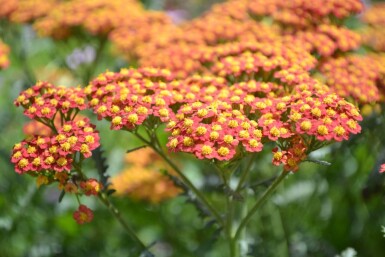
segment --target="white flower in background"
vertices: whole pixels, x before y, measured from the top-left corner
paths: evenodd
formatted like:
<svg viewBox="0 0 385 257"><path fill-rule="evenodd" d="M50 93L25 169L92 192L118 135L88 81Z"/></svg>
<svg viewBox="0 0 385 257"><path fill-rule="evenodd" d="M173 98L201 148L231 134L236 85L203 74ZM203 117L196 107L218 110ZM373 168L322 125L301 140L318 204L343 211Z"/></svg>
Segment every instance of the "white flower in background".
<svg viewBox="0 0 385 257"><path fill-rule="evenodd" d="M70 54L66 57L66 63L70 69L74 70L78 68L78 66L82 65L83 64L87 64L92 63L95 59L96 55L95 48L89 45L83 48L77 48Z"/></svg>
<svg viewBox="0 0 385 257"><path fill-rule="evenodd" d="M356 250L350 247L349 247L343 251L340 255L336 255L335 257L355 257L357 256L357 252L355 251Z"/></svg>

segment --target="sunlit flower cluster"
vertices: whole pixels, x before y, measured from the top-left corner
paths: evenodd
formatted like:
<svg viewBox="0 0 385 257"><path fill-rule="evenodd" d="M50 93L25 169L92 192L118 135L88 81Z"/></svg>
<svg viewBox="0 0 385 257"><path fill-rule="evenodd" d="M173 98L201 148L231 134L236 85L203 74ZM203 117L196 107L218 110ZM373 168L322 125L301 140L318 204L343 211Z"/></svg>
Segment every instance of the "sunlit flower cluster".
<svg viewBox="0 0 385 257"><path fill-rule="evenodd" d="M10 50L8 46L4 43L3 43L0 38L0 70L5 68L8 67L9 63L9 59L8 55Z"/></svg>
<svg viewBox="0 0 385 257"><path fill-rule="evenodd" d="M347 140L350 134L355 134L361 131L357 122L362 119L356 108L352 105L333 93L329 92L328 88L314 81L309 80L308 84L301 84L296 86L292 94L279 97L271 93L272 89L280 89L279 85L252 81L235 84L227 89L218 90L215 98L208 103L197 101L182 106L174 118L168 123L167 128L171 133L167 146L170 150L193 153L197 158L205 159L229 160L243 149L248 152L257 152L262 150L263 142L270 141L276 142L284 152L279 152L282 156L297 153L296 158L282 157L282 161L290 159L292 164L291 168L294 168L294 159L298 162L303 159L307 152L315 150L326 142ZM278 163L277 152L274 163ZM300 154L297 148L302 149Z"/></svg>
<svg viewBox="0 0 385 257"><path fill-rule="evenodd" d="M172 174L172 170L168 166L152 149L145 148L126 154L125 159L125 167L122 172L115 176L111 180L112 185L111 187L116 190L117 195L124 196L128 196L134 199L147 201L153 203L158 203L164 200L175 197L181 193L181 189L174 185L170 178L159 171L162 170L166 170Z"/></svg>
<svg viewBox="0 0 385 257"><path fill-rule="evenodd" d="M111 128L115 130L126 129L133 129L144 122L150 115L157 117L163 122L167 122L173 113L170 106L176 102L176 99L171 92L172 90L171 86L165 82L170 82L172 78L171 74L168 70L149 68L143 68L139 69L122 69L119 73L107 72L100 75L95 79L84 89L89 99L89 103L94 112L97 114L99 119L105 118L111 122Z"/></svg>
<svg viewBox="0 0 385 257"><path fill-rule="evenodd" d="M172 22L172 20L163 12L148 11L138 17L125 19L119 26L110 33L109 38L118 48L121 51L125 53L129 60L137 59L141 51L142 51L146 54L154 52L156 49L150 49L146 46L153 46L156 48L163 47L169 43L169 35L174 35L181 32Z"/></svg>
<svg viewBox="0 0 385 257"><path fill-rule="evenodd" d="M87 106L85 102L85 95L82 89L78 88L59 86L54 86L53 84L46 82L38 82L36 85L22 92L14 102L16 106L21 106L25 109L24 114L31 119L42 119L48 122L52 119L59 113L63 116L62 119L70 120L76 115L78 111L86 108Z"/></svg>
<svg viewBox="0 0 385 257"><path fill-rule="evenodd" d="M362 35L364 44L371 47L373 50L385 52L385 34L384 30L385 20L385 3L376 3L367 9L362 16L362 20L368 25L362 31Z"/></svg>
<svg viewBox="0 0 385 257"><path fill-rule="evenodd" d="M378 101L383 97L380 93L377 86L377 82L379 78L379 63L374 62L372 58L367 56L351 55L328 60L321 64L320 70L326 78L326 84L330 86L336 93L344 97L350 98L361 103L365 103Z"/></svg>
<svg viewBox="0 0 385 257"><path fill-rule="evenodd" d="M99 146L99 137L93 126L92 126L86 118L85 120L65 122L62 127L57 130L57 135L53 136L36 136L15 145L13 149L12 160L11 160L15 165L15 170L19 173L47 171L53 175L57 172L70 171L74 157L77 152L81 153L82 158L88 158L93 154L90 152Z"/></svg>
<svg viewBox="0 0 385 257"><path fill-rule="evenodd" d="M285 35L285 39L289 41L289 42L294 39L300 40L301 44L306 50L311 52L315 52L323 56L331 56L338 51L345 52L356 49L361 45L361 39L360 35L353 31L343 27L339 27L334 25L328 24L323 24L318 26L313 29L305 30L300 30L294 34Z"/></svg>
<svg viewBox="0 0 385 257"><path fill-rule="evenodd" d="M45 1L37 0L0 0L0 7L1 5L0 14L0 18L6 18L13 22L23 23L32 22L37 19L48 14L55 6L59 4L59 0L43 0Z"/></svg>
<svg viewBox="0 0 385 257"><path fill-rule="evenodd" d="M130 20L141 16L144 10L142 6L138 1L132 0L117 0L113 1L99 0L72 0L61 2L45 16L34 23L34 27L41 36L49 36L60 39L67 37L73 33L78 28L82 28L94 35L106 35L113 29L121 25L121 23L129 18Z"/></svg>
<svg viewBox="0 0 385 257"><path fill-rule="evenodd" d="M381 26L385 25L385 18L384 14L385 10L385 3L374 3L363 13L362 18L362 20L367 24L375 26Z"/></svg>
<svg viewBox="0 0 385 257"><path fill-rule="evenodd" d="M288 36L289 38L293 37L302 40L307 49L315 52L323 56L330 56L338 50L343 52L355 49L359 47L361 39L359 35L343 26L338 22L349 16L359 13L363 10L363 3L359 0L340 1L336 0L321 0L311 1L301 0L297 1L269 0L249 0L248 9L250 13L255 19L260 20L267 16L269 16L282 27L282 34Z"/></svg>
<svg viewBox="0 0 385 257"><path fill-rule="evenodd" d="M33 120L24 129L28 137L13 147L11 161L15 167L15 171L20 174L28 174L37 177L38 186L45 184L58 183L60 189L67 193L82 194L87 196L96 195L104 188L101 183L94 179L89 179L82 173L81 164L83 160L91 157L92 151L99 147L99 134L94 125L90 123L89 119L77 115L79 111L87 107L83 90L79 88L69 88L62 86L56 86L47 82L39 82L30 88L21 92L15 101L15 105L25 108L24 114ZM92 220L92 211L81 205L74 215L75 220L81 224Z"/></svg>
<svg viewBox="0 0 385 257"><path fill-rule="evenodd" d="M359 0L348 0L344 1L334 0L315 0L311 1L303 0L290 1L276 0L249 0L249 9L252 14L258 16L271 16L276 20L284 24L302 27L317 24L325 18L330 18L334 17L341 19L348 17L352 14L360 13L363 9L363 3Z"/></svg>
<svg viewBox="0 0 385 257"><path fill-rule="evenodd" d="M381 94L381 97L385 97L385 52L381 52L379 53L374 53L368 54L368 56L372 61L373 63L377 65L378 71L377 86Z"/></svg>
<svg viewBox="0 0 385 257"><path fill-rule="evenodd" d="M315 58L295 44L287 45L279 41L268 43L236 43L214 47L210 49L206 49L202 52L200 60L204 65L204 67L209 66L212 73L225 78L230 81L236 79L235 81L259 80L260 78L264 81L268 82L276 79L284 83L291 85L304 82L309 78L308 71L315 66L316 62Z"/></svg>

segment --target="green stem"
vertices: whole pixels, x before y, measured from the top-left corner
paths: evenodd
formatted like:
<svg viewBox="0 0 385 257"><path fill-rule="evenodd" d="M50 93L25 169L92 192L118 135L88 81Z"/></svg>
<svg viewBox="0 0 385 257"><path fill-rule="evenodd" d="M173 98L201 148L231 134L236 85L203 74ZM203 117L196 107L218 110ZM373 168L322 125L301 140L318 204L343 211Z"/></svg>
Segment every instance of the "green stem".
<svg viewBox="0 0 385 257"><path fill-rule="evenodd" d="M273 182L266 190L263 194L249 211L246 216L242 221L238 228L234 237L234 240L237 241L242 231L250 220L254 214L258 209L271 195L275 190L280 183L289 173L288 171L283 171Z"/></svg>
<svg viewBox="0 0 385 257"><path fill-rule="evenodd" d="M118 210L109 200L106 194L103 192L98 195L99 200L108 208L113 215L123 227L128 235L129 235L134 242L139 246L142 253L146 253L146 256L152 256L154 255L150 253L147 248L144 244L137 236L135 233L127 223L121 216L119 211Z"/></svg>
<svg viewBox="0 0 385 257"><path fill-rule="evenodd" d="M254 159L253 160L253 155L251 155L246 167L242 174L236 189L236 193L239 193L241 191L245 181L246 181L247 178Z"/></svg>
<svg viewBox="0 0 385 257"><path fill-rule="evenodd" d="M120 224L121 224L125 231L131 238L140 248L141 253L144 253L146 257L152 257L154 256L148 249L143 242L139 239L135 233L127 223L121 216L119 211L108 198L107 194L105 192L101 192L98 194L98 198L110 211ZM86 179L88 179L87 178L82 171L81 166L81 162L73 162L73 164L72 164L75 169L79 174L81 178Z"/></svg>
<svg viewBox="0 0 385 257"><path fill-rule="evenodd" d="M226 201L226 210L225 231L225 236L226 236L229 243L230 256L233 257L237 256L236 253L237 253L236 248L236 244L233 239L232 230L233 232L234 207L233 203L232 194L227 190L231 190L230 185L229 185L227 176L225 174L225 170L222 170L220 166L219 166L214 163L214 166L223 184L224 190L224 194ZM230 175L230 177L232 173L231 171Z"/></svg>
<svg viewBox="0 0 385 257"><path fill-rule="evenodd" d="M206 198L193 184L183 173L166 155L163 151L161 147L147 140L142 136L138 133L134 132L134 136L135 135L142 141L150 147L162 157L175 171L178 175L181 180L190 188L196 196L208 209L217 221L217 222L223 226L224 226L224 222L221 216L218 212L209 202Z"/></svg>

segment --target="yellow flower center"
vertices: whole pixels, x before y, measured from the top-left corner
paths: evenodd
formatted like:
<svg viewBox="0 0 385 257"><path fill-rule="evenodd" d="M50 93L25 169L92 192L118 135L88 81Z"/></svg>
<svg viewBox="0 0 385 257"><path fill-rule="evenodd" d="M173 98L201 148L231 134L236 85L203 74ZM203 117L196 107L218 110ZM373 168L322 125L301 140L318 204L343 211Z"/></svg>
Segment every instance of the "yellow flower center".
<svg viewBox="0 0 385 257"><path fill-rule="evenodd" d="M183 140L183 145L186 146L192 146L194 143L193 139L189 137L184 137Z"/></svg>
<svg viewBox="0 0 385 257"><path fill-rule="evenodd" d="M334 128L333 131L339 136L341 136L345 134L345 130L342 126L338 126Z"/></svg>
<svg viewBox="0 0 385 257"><path fill-rule="evenodd" d="M211 140L215 140L219 138L219 133L216 131L212 131L210 134L210 138Z"/></svg>
<svg viewBox="0 0 385 257"><path fill-rule="evenodd" d="M130 114L127 118L127 120L131 123L136 123L138 120L138 115L136 114Z"/></svg>
<svg viewBox="0 0 385 257"><path fill-rule="evenodd" d="M318 126L317 130L318 134L323 135L327 135L329 133L328 129L325 125L321 125L319 126Z"/></svg>
<svg viewBox="0 0 385 257"><path fill-rule="evenodd" d="M239 133L239 137L244 138L249 138L250 137L249 132L245 130L241 130Z"/></svg>
<svg viewBox="0 0 385 257"><path fill-rule="evenodd" d="M63 131L68 132L72 129L72 126L68 124L67 124L63 126Z"/></svg>
<svg viewBox="0 0 385 257"><path fill-rule="evenodd" d="M206 134L207 130L205 127L201 126L200 126L196 129L196 133L199 135L203 135Z"/></svg>
<svg viewBox="0 0 385 257"><path fill-rule="evenodd" d="M28 166L29 162L28 159L22 158L24 159L22 159L18 162L18 166L21 168L23 168L27 166Z"/></svg>
<svg viewBox="0 0 385 257"><path fill-rule="evenodd" d="M172 148L176 148L178 144L178 140L175 138L171 140L169 144L169 147Z"/></svg>
<svg viewBox="0 0 385 257"><path fill-rule="evenodd" d="M229 144L231 144L232 143L234 139L232 135L225 135L224 137L224 141Z"/></svg>
<svg viewBox="0 0 385 257"><path fill-rule="evenodd" d="M300 125L300 128L305 131L309 131L312 127L312 123L309 121L302 121Z"/></svg>
<svg viewBox="0 0 385 257"><path fill-rule="evenodd" d="M64 166L67 164L67 160L63 157L60 157L56 162L58 165L63 167Z"/></svg>
<svg viewBox="0 0 385 257"><path fill-rule="evenodd" d="M217 152L219 152L217 153L221 156L227 156L230 152L230 150L226 147L220 147Z"/></svg>
<svg viewBox="0 0 385 257"><path fill-rule="evenodd" d="M211 154L213 150L211 146L205 145L203 145L201 150L203 155L207 155Z"/></svg>
<svg viewBox="0 0 385 257"><path fill-rule="evenodd" d="M112 124L116 126L121 124L122 122L122 118L119 116L117 116L113 118L111 122L112 122ZM86 137L87 139L87 136Z"/></svg>
<svg viewBox="0 0 385 257"><path fill-rule="evenodd" d="M270 134L274 136L275 137L279 137L281 133L280 134L280 130L276 127L275 126L270 129Z"/></svg>

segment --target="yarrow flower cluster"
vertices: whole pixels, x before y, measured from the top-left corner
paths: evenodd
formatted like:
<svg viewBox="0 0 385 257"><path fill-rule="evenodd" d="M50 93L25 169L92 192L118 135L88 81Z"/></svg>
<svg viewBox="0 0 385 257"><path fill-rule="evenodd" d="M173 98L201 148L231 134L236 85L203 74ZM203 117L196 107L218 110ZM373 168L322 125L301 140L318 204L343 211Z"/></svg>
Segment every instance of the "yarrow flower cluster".
<svg viewBox="0 0 385 257"><path fill-rule="evenodd" d="M8 67L9 65L9 59L8 55L10 50L8 46L0 40L0 69L4 69Z"/></svg>
<svg viewBox="0 0 385 257"><path fill-rule="evenodd" d="M94 179L87 179L81 170L81 164L83 160L91 157L92 151L99 147L99 135L94 125L90 123L89 119L77 117L78 111L86 108L85 95L82 89L78 88L69 88L61 86L56 86L46 82L38 82L37 84L22 92L14 102L16 106L20 106L25 109L24 114L29 118L34 119L30 125L31 129L25 131L29 134L28 138L15 145L12 152L11 162L15 165L15 171L20 174L28 174L37 177L37 184L40 185L57 182L62 190L67 193L82 194L87 196L96 195L101 191L103 187L101 183ZM75 220L81 224L92 220L92 212L82 204L74 215ZM36 131L36 122L42 123L43 131Z"/></svg>
<svg viewBox="0 0 385 257"><path fill-rule="evenodd" d="M55 171L53 172L70 171L71 169L75 153L79 152L83 156L80 158L88 158L93 154L90 152L99 146L99 138L98 133L94 131L94 126L90 124L86 118L85 120L65 122L62 127L57 130L57 135L49 137L47 136L38 136L15 145L14 147L11 161L15 164L15 169L17 173L36 172L44 170Z"/></svg>
<svg viewBox="0 0 385 257"><path fill-rule="evenodd" d="M144 11L143 7L138 1L132 0L117 0L113 1L99 0L72 0L61 2L46 15L34 23L34 27L40 35L52 37L56 39L61 39L66 38L71 35L76 28L82 28L93 35L105 36L113 29L120 26L120 24L128 18L132 20L142 15Z"/></svg>
<svg viewBox="0 0 385 257"><path fill-rule="evenodd" d="M351 0L342 2L337 0L322 0L310 1L302 0L298 1L268 0L250 0L248 3L248 11L255 19L259 20L269 16L282 27L282 34L289 39L294 38L301 40L303 45L310 51L314 51L323 56L330 56L339 51L345 52L350 50L357 49L360 45L361 38L358 34L336 23L335 20L341 20L352 15L359 13L363 10L363 3L359 0Z"/></svg>
<svg viewBox="0 0 385 257"><path fill-rule="evenodd" d="M151 11L147 11L138 17L125 19L120 25L109 34L109 38L120 51L125 53L125 56L130 60L136 60L140 56L154 53L156 49L162 48L169 44L168 36L182 33L172 22L171 18L162 12ZM151 49L148 47L154 47Z"/></svg>
<svg viewBox="0 0 385 257"><path fill-rule="evenodd" d="M273 164L284 163L289 159L291 164L286 167L291 170L295 170L300 161L311 151L317 149L328 142L347 140L350 134L360 133L360 127L357 122L363 119L354 106L336 95L328 91L328 88L313 81L313 85L309 84L296 85L294 93L280 97L268 93L270 89L267 83L258 83L253 82L235 84L230 87L231 94L223 93L219 90L216 98L210 104L198 101L183 105L172 120L168 124L166 128L172 132L167 145L170 150L193 153L198 159L206 159L229 160L243 151L250 152L261 152L264 142L272 141L277 143L283 151L275 151ZM284 157L286 153L294 158Z"/></svg>
<svg viewBox="0 0 385 257"><path fill-rule="evenodd" d="M379 63L373 61L373 57L369 56L350 55L346 56L327 60L320 65L320 71L326 78L326 84L332 88L336 93L344 97L349 97L361 103L366 103L375 102L383 99L384 95L379 91L377 82L380 76Z"/></svg>
<svg viewBox="0 0 385 257"><path fill-rule="evenodd" d="M95 79L84 89L89 99L89 104L93 110L98 116L99 119L105 118L111 122L111 129L115 130L126 129L131 130L142 124L150 115L157 117L163 122L167 122L172 114L171 105L176 103L176 98L171 94L172 89L168 83L172 80L172 76L169 70L149 68L142 68L138 69L122 69L119 73L107 72L100 75Z"/></svg>
<svg viewBox="0 0 385 257"><path fill-rule="evenodd" d="M60 0L47 0L43 1L37 0L0 0L0 4L1 8L0 13L0 18L6 18L13 22L21 23L25 23L32 22L39 18L48 14L55 6L59 4Z"/></svg>
<svg viewBox="0 0 385 257"><path fill-rule="evenodd" d="M145 148L126 154L125 159L125 168L117 175L111 178L112 188L116 189L116 194L120 196L127 196L134 199L148 201L152 203L158 203L165 200L176 197L177 195L181 193L181 189L174 185L171 179L159 171L163 169L175 176L171 168L152 150L148 148Z"/></svg>
<svg viewBox="0 0 385 257"><path fill-rule="evenodd" d="M248 0L249 3L248 7L250 12L254 15L259 17L268 15L273 17L276 20L282 23L294 26L304 27L316 24L321 20L334 17L341 19L348 17L352 14L359 13L363 10L363 5L361 1L357 0L347 0L342 2L338 0L326 0L328 1L320 0L309 1L303 0L292 1L272 0Z"/></svg>
<svg viewBox="0 0 385 257"><path fill-rule="evenodd" d="M376 51L385 52L385 33L383 27L385 24L385 3L374 3L371 7L366 10L362 16L362 21L368 25L362 30L363 43L371 48Z"/></svg>
<svg viewBox="0 0 385 257"><path fill-rule="evenodd" d="M31 119L42 119L48 122L50 120L54 118L58 113L63 116L66 120L70 120L74 118L79 110L84 110L87 106L85 102L85 94L81 88L69 88L62 86L54 86L53 84L46 82L39 82L32 87L22 92L15 101L15 106L21 106L25 109L24 114Z"/></svg>

